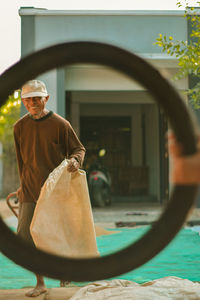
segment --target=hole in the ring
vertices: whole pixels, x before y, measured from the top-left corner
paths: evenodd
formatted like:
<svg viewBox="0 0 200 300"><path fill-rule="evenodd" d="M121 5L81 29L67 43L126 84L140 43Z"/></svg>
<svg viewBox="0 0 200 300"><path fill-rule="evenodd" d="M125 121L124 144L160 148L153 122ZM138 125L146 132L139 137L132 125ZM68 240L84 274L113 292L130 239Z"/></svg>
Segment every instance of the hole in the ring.
<svg viewBox="0 0 200 300"><path fill-rule="evenodd" d="M70 122L80 140L86 149L86 154L82 168L86 171L87 181L97 237L97 244L101 255L109 254L125 247L141 236L159 217L169 197L168 168L168 160L165 136L168 126L168 121L162 110L158 107L153 98L143 86L114 70L102 65L81 64L65 66L61 69L42 74L38 78L45 83L50 97L46 105L47 110L57 113L60 105L63 109L58 112ZM20 94L20 86L18 91L13 95L2 109L2 116L8 127L5 131L3 146L5 156L4 162L3 192L5 196L19 188L19 179L13 138L5 138L12 135L13 125L19 120ZM52 87L56 71L64 83L60 88L59 94L63 93L63 97L59 96ZM81 211L75 205L78 223L80 221L80 230L87 230L81 222ZM22 147L22 160L27 159L27 164L33 165L31 161L33 154L29 152L29 157L24 159L27 155ZM24 133L23 138L31 134L29 127L23 126ZM16 227L17 223L16 218L11 218L9 225ZM23 106L21 110L21 117L30 112ZM73 209L66 206L66 218L70 220L67 213ZM25 139L20 146L29 149ZM27 186L32 184L32 179L28 183L29 177L25 179ZM56 138L52 136L53 143L59 143ZM55 220L49 217L49 222L54 224ZM51 134L51 130L47 129L46 135ZM11 216L15 213L8 208ZM34 173L34 169L30 169L30 174ZM73 239L73 227L70 233ZM29 189L33 191L34 184ZM5 159L9 159L9 166ZM41 142L41 147L46 147ZM59 166L56 162L54 167ZM11 203L14 208L15 203Z"/></svg>

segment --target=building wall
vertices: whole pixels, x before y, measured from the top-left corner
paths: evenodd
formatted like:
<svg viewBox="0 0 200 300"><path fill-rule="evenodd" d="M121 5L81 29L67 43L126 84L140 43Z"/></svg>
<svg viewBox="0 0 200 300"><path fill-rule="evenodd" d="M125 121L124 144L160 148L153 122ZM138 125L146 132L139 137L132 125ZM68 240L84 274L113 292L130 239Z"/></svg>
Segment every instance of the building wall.
<svg viewBox="0 0 200 300"><path fill-rule="evenodd" d="M187 36L187 25L183 11L55 11L39 9L21 8L19 12L23 19L26 23L23 27L23 37L27 36L30 40L30 32L26 28L32 27L31 31L33 39L31 43L34 43L34 50L35 50L60 42L79 40L90 40L109 43L137 53L161 53L160 48L153 45L159 33L171 35L176 39L186 40ZM32 23L27 26L27 22Z"/></svg>
<svg viewBox="0 0 200 300"><path fill-rule="evenodd" d="M30 53L42 48L59 43L69 41L95 41L109 43L118 46L135 53L139 54L150 62L154 64L160 69L167 73L169 68L177 68L177 60L161 54L161 49L153 44L160 33L171 35L176 39L187 40L187 24L183 11L90 11L54 11L42 9L28 8L21 8L19 12L21 16L22 28L22 57ZM50 90L52 94L52 99L49 103L49 108L53 109L62 114L62 110L64 106L64 98L60 99L60 95L55 90L55 85L58 77L56 69L48 74L43 74L42 79L46 78ZM67 81L70 76L66 76L65 88L68 87ZM63 101L61 107L58 107L58 97L60 102ZM127 84L131 88L128 81L123 81L123 84ZM84 89L91 88L89 83ZM185 83L179 84L183 87Z"/></svg>

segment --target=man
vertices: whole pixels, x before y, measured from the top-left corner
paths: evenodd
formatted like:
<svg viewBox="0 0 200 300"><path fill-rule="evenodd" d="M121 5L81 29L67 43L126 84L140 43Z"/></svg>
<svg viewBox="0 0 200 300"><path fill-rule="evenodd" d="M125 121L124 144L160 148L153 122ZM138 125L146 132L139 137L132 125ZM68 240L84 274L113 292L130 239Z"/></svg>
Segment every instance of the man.
<svg viewBox="0 0 200 300"><path fill-rule="evenodd" d="M68 172L76 172L83 162L85 153L85 149L78 138L69 122L53 112L46 109L46 105L49 98L45 84L38 80L30 80L22 87L21 94L22 101L28 113L15 123L14 128L14 134L15 144L20 180L20 187L17 192L19 203L19 213L17 234L33 245L34 245L29 228L40 191L50 172L52 172L65 158L69 158ZM46 291L45 283L42 276L36 274L37 279L37 283L35 288L27 293L26 296L35 297Z"/></svg>

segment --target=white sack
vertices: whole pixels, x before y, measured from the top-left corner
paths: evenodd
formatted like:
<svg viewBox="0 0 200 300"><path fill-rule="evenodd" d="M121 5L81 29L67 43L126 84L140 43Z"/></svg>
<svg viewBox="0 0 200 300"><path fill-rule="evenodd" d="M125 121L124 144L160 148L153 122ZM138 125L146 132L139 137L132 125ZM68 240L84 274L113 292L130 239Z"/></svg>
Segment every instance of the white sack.
<svg viewBox="0 0 200 300"><path fill-rule="evenodd" d="M65 159L49 176L42 188L35 210L30 229L36 247L48 252L59 255L73 257L93 257L99 255L96 243L96 238L92 213L85 171L79 170L74 173L67 172L68 161Z"/></svg>
<svg viewBox="0 0 200 300"><path fill-rule="evenodd" d="M100 281L91 283L82 288L75 293L76 294L69 299L71 300L131 300L129 299L136 300L200 300L200 283L195 283L189 280L176 277L172 276L169 276L143 284L139 284L131 281L117 279L109 281Z"/></svg>

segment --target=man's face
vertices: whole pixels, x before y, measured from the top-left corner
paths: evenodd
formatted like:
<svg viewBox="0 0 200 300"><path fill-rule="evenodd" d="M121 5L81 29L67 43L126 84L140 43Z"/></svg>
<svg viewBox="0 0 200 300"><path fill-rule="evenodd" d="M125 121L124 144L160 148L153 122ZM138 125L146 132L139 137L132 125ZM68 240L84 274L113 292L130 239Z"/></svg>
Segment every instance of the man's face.
<svg viewBox="0 0 200 300"><path fill-rule="evenodd" d="M33 117L36 116L40 116L43 112L45 108L45 106L48 100L49 96L45 97L34 97L22 98L22 101L24 105L27 110Z"/></svg>

